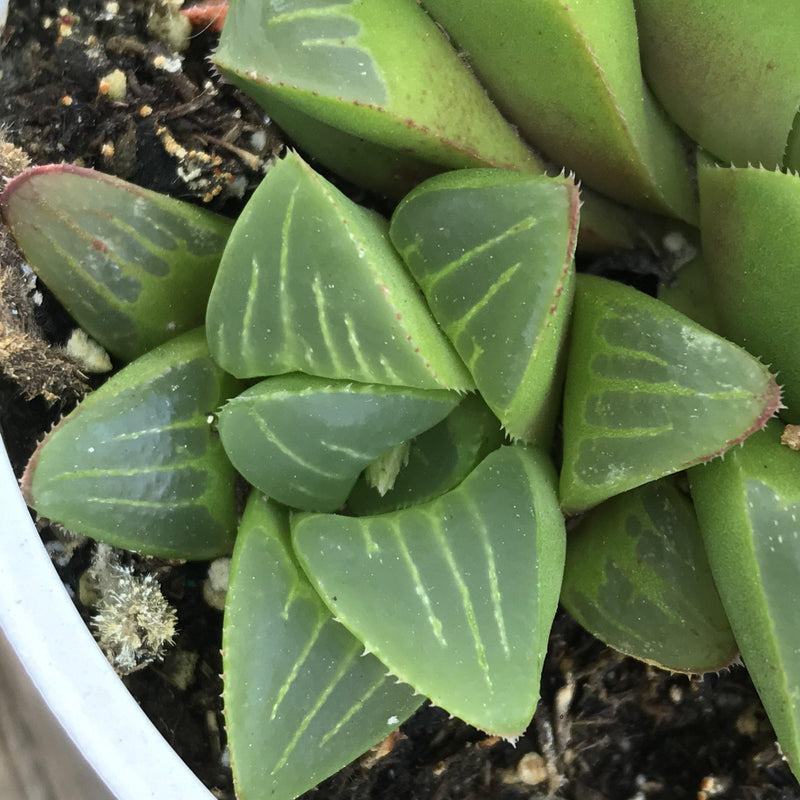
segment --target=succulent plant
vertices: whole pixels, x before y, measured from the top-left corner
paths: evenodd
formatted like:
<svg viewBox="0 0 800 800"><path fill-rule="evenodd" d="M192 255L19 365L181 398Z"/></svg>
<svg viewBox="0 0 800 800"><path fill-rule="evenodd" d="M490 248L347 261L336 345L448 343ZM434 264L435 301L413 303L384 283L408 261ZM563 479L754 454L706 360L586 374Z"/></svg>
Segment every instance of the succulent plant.
<svg viewBox="0 0 800 800"><path fill-rule="evenodd" d="M741 652L793 770L800 775L800 636L793 622L800 557L800 453L780 428L799 419L800 185L796 176L799 24L774 23L747 55L760 101L749 125L735 125L752 96L732 79L760 3L744 2L741 17L717 2L583 4L417 0L232 0L215 60L224 75L255 98L307 155L361 186L399 200L390 221L354 202L291 150L271 168L232 229L214 217L96 175L58 167L23 175L6 188L0 206L28 258L80 322L120 357L135 358L45 437L22 480L27 500L38 512L103 541L147 553L199 559L234 550L225 621L225 705L235 781L240 798L293 798L361 753L413 712L424 696L484 730L512 739L524 730L536 705L542 661L558 597L580 622L614 648L671 670L720 670ZM579 271L597 250L670 243L677 236L702 249L679 273L665 277L660 300L628 285ZM254 486L235 537L234 467ZM192 289L192 312L169 328L176 294ZM206 326L165 343L147 337L199 323ZM214 282L196 279L198 253ZM103 191L73 187L78 177Z"/></svg>

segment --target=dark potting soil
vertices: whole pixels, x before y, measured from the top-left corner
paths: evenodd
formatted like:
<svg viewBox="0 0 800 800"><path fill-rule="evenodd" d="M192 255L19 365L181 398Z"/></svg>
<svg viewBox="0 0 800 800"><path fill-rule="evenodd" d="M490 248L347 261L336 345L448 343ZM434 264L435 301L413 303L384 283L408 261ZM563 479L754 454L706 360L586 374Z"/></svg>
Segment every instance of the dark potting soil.
<svg viewBox="0 0 800 800"><path fill-rule="evenodd" d="M519 800L551 796L568 800L631 800L716 797L746 800L800 800L800 789L783 761L754 689L743 667L700 679L668 674L617 654L584 632L561 610L556 618L542 680L542 699L531 727L515 745L486 736L436 708L425 706L381 745L306 795L309 800ZM254 104L219 80L206 59L216 41L212 32L197 32L181 61L147 30L148 15L163 2L84 0L70 8L50 0L13 0L0 54L0 124L4 139L24 149L36 164L65 161L94 167L235 217L258 182L281 139ZM202 600L205 564L172 565L134 558L137 568L156 571L167 599L177 608L179 636L166 660L125 676L124 682L164 736L218 798L233 798L221 709L221 614ZM47 350L37 363L51 381L43 388L35 382L43 377L5 363L0 382L0 427L18 475L39 437L87 388L82 378ZM65 313L40 285L41 302L24 306L4 283L0 306L30 317L30 326L43 330L43 348L63 340L70 325ZM63 580L75 589L89 564L91 543L78 546L58 567ZM125 73L128 87L124 99L112 100L98 91L103 77L116 68ZM178 678L178 663L188 653L197 658L188 685ZM0 261L6 270L10 258L0 237ZM93 610L79 606L87 621ZM43 527L43 538L52 539L54 533Z"/></svg>

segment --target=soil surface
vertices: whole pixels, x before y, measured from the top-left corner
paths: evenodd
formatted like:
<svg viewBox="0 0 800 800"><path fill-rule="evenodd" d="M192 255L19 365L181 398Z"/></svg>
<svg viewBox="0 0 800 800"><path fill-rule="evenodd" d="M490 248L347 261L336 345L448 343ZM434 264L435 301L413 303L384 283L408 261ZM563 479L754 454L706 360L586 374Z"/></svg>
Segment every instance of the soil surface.
<svg viewBox="0 0 800 800"><path fill-rule="evenodd" d="M617 654L585 633L563 612L558 612L542 680L542 700L531 727L515 746L489 737L433 708L424 707L389 740L306 795L309 800L518 800L549 797L577 800L629 800L720 797L747 800L800 800L800 789L783 761L745 669L697 678L667 674ZM218 79L207 59L216 41L212 31L196 32L180 59L147 28L150 13L164 4L139 0L84 0L69 7L49 0L12 0L0 58L0 131L5 140L24 149L35 164L66 161L91 166L235 217L281 142L256 105ZM166 659L123 678L151 719L217 797L233 798L219 697L221 614L203 602L204 564L171 565L134 557L129 563L136 572L154 571L178 614L179 636ZM0 428L18 474L42 433L87 390L87 381L59 349L70 327L68 318L44 288L19 274L10 245L0 236L0 335L14 338L14 361L8 340L0 342ZM63 543L58 532L41 525L64 581L76 589L91 560L91 542ZM111 100L102 82L115 69L126 76L125 96ZM88 620L93 609L79 606Z"/></svg>

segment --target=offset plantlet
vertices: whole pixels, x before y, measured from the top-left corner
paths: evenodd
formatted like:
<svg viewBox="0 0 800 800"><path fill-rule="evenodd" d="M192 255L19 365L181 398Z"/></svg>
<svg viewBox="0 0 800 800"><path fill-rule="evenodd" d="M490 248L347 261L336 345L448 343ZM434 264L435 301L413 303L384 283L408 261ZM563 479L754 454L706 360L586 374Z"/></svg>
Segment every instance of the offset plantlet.
<svg viewBox="0 0 800 800"><path fill-rule="evenodd" d="M479 392L512 437L546 446L551 438L561 387L559 363L566 322L571 311L574 277L573 260L578 228L578 190L571 179L517 175L501 170L463 170L430 179L406 196L393 215L390 230L391 238L426 297L432 312L470 371Z"/></svg>
<svg viewBox="0 0 800 800"><path fill-rule="evenodd" d="M624 491L720 455L764 425L780 405L780 390L767 368L741 348L708 331L670 307L634 289L600 278L579 274L568 362L564 407L564 459L560 480L561 505L566 513L578 513Z"/></svg>
<svg viewBox="0 0 800 800"><path fill-rule="evenodd" d="M254 491L244 513L233 556L223 631L224 703L235 785L238 798L268 797L274 800L289 800L314 786L364 752L403 722L423 701L409 686L398 683L375 657L364 653L363 644L333 619L295 560L290 544L288 511Z"/></svg>
<svg viewBox="0 0 800 800"><path fill-rule="evenodd" d="M224 368L241 378L273 375L296 371L330 378L432 389L450 388L462 391L474 387L469 374L436 325L388 237L386 220L352 202L290 152L270 170L237 222L211 293L206 321L212 354Z"/></svg>
<svg viewBox="0 0 800 800"><path fill-rule="evenodd" d="M149 555L189 559L210 558L230 552L235 532L234 472L210 423L209 415L240 386L210 359L203 329L197 329L151 351L123 369L81 403L45 437L30 460L21 483L26 502L40 514L99 541Z"/></svg>
<svg viewBox="0 0 800 800"><path fill-rule="evenodd" d="M410 441L407 461L396 476L390 489L383 496L361 475L347 501L348 511L360 515L374 515L427 502L455 487L490 453L502 445L505 439L497 419L478 395L470 394L444 420Z"/></svg>
<svg viewBox="0 0 800 800"><path fill-rule="evenodd" d="M293 543L301 564L329 608L393 673L451 713L484 730L509 738L521 734L529 723L538 700L540 675L549 631L555 613L564 562L565 530L556 499L554 471L545 456L534 450L517 445L492 452L457 488L427 503L380 516L355 518L327 515L298 515L292 519Z"/></svg>
<svg viewBox="0 0 800 800"><path fill-rule="evenodd" d="M455 393L333 381L297 374L265 380L229 401L219 412L219 429L223 445L232 462L248 481L271 497L294 508L318 511L333 511L343 504L360 473L384 452L431 427L445 417L459 402Z"/></svg>
<svg viewBox="0 0 800 800"><path fill-rule="evenodd" d="M615 649L665 669L689 673L715 672L731 664L739 651L714 583L691 501L678 490L673 479L666 477L611 499L586 514L569 534L561 603L588 630Z"/></svg>
<svg viewBox="0 0 800 800"><path fill-rule="evenodd" d="M203 322L208 296L232 223L221 216L92 170L68 165L49 165L28 169L10 182L0 197L0 209L19 246L34 269L82 328L118 358L130 361L179 334L197 327Z"/></svg>

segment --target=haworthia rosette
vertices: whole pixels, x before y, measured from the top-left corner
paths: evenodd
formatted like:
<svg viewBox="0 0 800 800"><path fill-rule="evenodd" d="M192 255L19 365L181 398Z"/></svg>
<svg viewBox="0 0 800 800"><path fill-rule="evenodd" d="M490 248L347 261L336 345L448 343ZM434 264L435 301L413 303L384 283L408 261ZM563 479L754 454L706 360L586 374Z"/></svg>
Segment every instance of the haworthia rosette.
<svg viewBox="0 0 800 800"><path fill-rule="evenodd" d="M297 155L290 151L284 160L275 164L254 194L236 224L213 287L207 313L207 328L212 354L223 367L239 377L265 376L297 371L330 378L426 388L470 389L473 385L469 374L437 326L388 237L388 224L375 213L359 207L307 166Z"/></svg>
<svg viewBox="0 0 800 800"><path fill-rule="evenodd" d="M21 483L25 499L38 513L74 531L121 548L163 557L193 559L211 558L231 551L236 525L234 489L235 474L212 427L210 416L223 400L238 391L239 384L210 359L203 329L197 329L160 346L128 365L88 397L47 435L31 458Z"/></svg>
<svg viewBox="0 0 800 800"><path fill-rule="evenodd" d="M564 455L560 481L561 504L567 514L583 511L610 497L719 455L765 425L780 405L780 389L766 367L744 350L712 333L670 307L630 287L598 277L578 275L568 360L564 405Z"/></svg>
<svg viewBox="0 0 800 800"><path fill-rule="evenodd" d="M482 0L466 3L461 0L423 0L424 7L442 24L463 51L469 63L505 116L519 127L524 137L554 162L576 172L579 178L604 194L625 203L692 222L696 220L697 206L689 154L690 144L658 104L642 77L634 9L631 0L607 0L601 3L565 3L560 0Z"/></svg>
<svg viewBox="0 0 800 800"><path fill-rule="evenodd" d="M392 218L389 235L427 299L431 311L465 363L483 397L512 437L545 445L551 436L561 384L558 362L571 305L574 277L573 258L577 236L579 200L577 187L571 179L521 175L499 170L463 170L431 178L416 189L401 202Z"/></svg>
<svg viewBox="0 0 800 800"><path fill-rule="evenodd" d="M348 764L402 723L423 701L407 685L399 684L374 656L363 654L363 645L333 619L294 559L289 540L288 511L254 491L245 509L232 560L223 631L224 705L236 796L243 800L291 800Z"/></svg>
<svg viewBox="0 0 800 800"><path fill-rule="evenodd" d="M609 500L587 513L569 533L561 603L591 633L621 652L666 669L688 673L715 672L729 665L739 652L714 582L691 501L679 491L670 477L637 488Z"/></svg>
<svg viewBox="0 0 800 800"><path fill-rule="evenodd" d="M458 485L488 454L502 445L505 438L499 423L478 394L470 394L441 422L413 439L410 443L407 461L395 478L392 487L382 495L361 475L347 501L347 511L359 515L375 515L429 501Z"/></svg>
<svg viewBox="0 0 800 800"><path fill-rule="evenodd" d="M698 171L701 200L702 238L709 275L709 294L716 308L722 333L770 365L783 387L783 401L788 407L780 413L789 422L800 423L800 175L754 168L723 168L703 165ZM769 314L769 324L765 324L765 310Z"/></svg>
<svg viewBox="0 0 800 800"><path fill-rule="evenodd" d="M295 374L266 379L229 401L220 411L218 423L221 439L230 460L248 481L279 502L304 510L333 511L342 505L360 473L375 459L389 449L438 423L458 404L458 396L454 393L329 380Z"/></svg>
<svg viewBox="0 0 800 800"><path fill-rule="evenodd" d="M800 775L800 630L797 623L797 589L800 584L800 454L779 443L783 425L772 420L766 429L753 435L742 446L730 452L724 460L697 467L689 471L692 494L713 574L746 665L777 735L781 748L795 775Z"/></svg>
<svg viewBox="0 0 800 800"><path fill-rule="evenodd" d="M565 542L564 522L557 504L553 469L543 454L519 445L493 451L457 488L427 503L379 516L354 518L315 514L297 515L292 522L293 541L300 563L332 612L397 676L453 714L486 731L509 737L522 733L530 721L538 699L541 670L562 576Z"/></svg>
<svg viewBox="0 0 800 800"><path fill-rule="evenodd" d="M330 168L371 189L399 197L420 180L439 170L483 165L542 172L543 166L496 109L440 30L412 0L288 0L266 3L261 0L232 0L215 60L224 76L256 99L301 148L307 149Z"/></svg>
<svg viewBox="0 0 800 800"><path fill-rule="evenodd" d="M10 182L0 198L3 216L30 265L80 325L115 356L128 361L179 334L195 328L203 322L207 298L233 222L205 210L92 170L68 165L50 165L29 169Z"/></svg>

